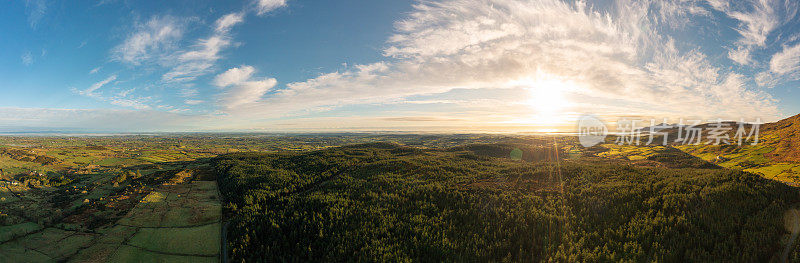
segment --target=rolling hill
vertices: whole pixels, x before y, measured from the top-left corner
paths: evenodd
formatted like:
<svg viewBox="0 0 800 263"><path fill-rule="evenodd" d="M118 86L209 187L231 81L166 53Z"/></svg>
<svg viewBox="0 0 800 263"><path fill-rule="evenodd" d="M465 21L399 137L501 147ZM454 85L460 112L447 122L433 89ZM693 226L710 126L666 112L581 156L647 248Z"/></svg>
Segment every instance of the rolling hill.
<svg viewBox="0 0 800 263"><path fill-rule="evenodd" d="M224 155L212 160L230 220L228 245L233 262L358 261L381 262L538 262L542 261L571 262L719 261L748 262L779 261L786 247L798 252L783 222L800 199L795 188L750 173L728 169L644 167L597 157L583 157L555 162L540 159L527 161L500 154L506 146L475 145L442 150L429 150L382 143L336 147L318 151L291 153L240 153ZM789 260L800 260L800 253L789 254Z"/></svg>
<svg viewBox="0 0 800 263"><path fill-rule="evenodd" d="M671 146L697 157L723 167L747 171L759 174L767 178L778 180L791 185L800 185L800 130L800 114L776 122L763 124L759 128L759 140L757 144L752 145L754 137L739 146L734 138L740 123L732 122L726 122L727 126L733 128L727 134L731 140L731 145L720 145L706 144L709 138L708 128L713 128L714 124L706 123L695 127L703 128L702 143L694 145L678 143L674 141L678 136L678 128L665 129L661 131L667 133ZM753 127L745 123L745 131L749 132ZM661 141L659 136L655 141Z"/></svg>
<svg viewBox="0 0 800 263"><path fill-rule="evenodd" d="M774 123L765 124L762 128L762 131L764 142L774 147L773 151L767 154L767 156L776 161L800 162L800 114Z"/></svg>

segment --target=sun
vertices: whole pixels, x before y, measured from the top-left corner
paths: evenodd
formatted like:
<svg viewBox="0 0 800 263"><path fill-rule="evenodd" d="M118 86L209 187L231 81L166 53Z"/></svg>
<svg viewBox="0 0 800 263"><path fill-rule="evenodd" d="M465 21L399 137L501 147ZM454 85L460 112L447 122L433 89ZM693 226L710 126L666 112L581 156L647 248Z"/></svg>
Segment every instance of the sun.
<svg viewBox="0 0 800 263"><path fill-rule="evenodd" d="M528 91L528 99L526 103L532 110L532 119L536 119L538 123L545 124L551 124L560 120L557 120L564 110L570 106L571 104L567 97L568 92L576 91L577 87L575 83L564 78L550 74L540 73L535 77L523 80L518 83Z"/></svg>
<svg viewBox="0 0 800 263"><path fill-rule="evenodd" d="M577 94L581 89L577 82L573 81L568 78L539 71L536 74L509 82L509 86L521 89L524 93L519 96L523 99L518 102L525 106L526 114L519 115L512 122L536 126L542 129L546 129L551 130L557 127L561 127L569 123L571 117L570 108L575 106L569 99L570 95Z"/></svg>
<svg viewBox="0 0 800 263"><path fill-rule="evenodd" d="M569 102L565 97L565 91L570 87L561 81L557 80L542 80L534 82L528 89L529 95L528 105L541 115L554 115L559 113L568 106Z"/></svg>

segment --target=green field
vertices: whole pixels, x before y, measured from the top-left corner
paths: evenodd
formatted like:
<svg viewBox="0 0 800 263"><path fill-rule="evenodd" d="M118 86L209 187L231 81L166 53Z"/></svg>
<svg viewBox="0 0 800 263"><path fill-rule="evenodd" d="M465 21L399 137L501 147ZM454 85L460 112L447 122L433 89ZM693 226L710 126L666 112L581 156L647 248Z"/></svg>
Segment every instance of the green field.
<svg viewBox="0 0 800 263"><path fill-rule="evenodd" d="M514 261L779 261L783 250L789 248L789 260L800 259L791 231L800 221L800 196L792 185L800 179L800 164L774 161L770 144L732 149L706 146L640 146L605 144L583 149L573 137L530 135L269 135L231 134L223 135L71 137L0 137L0 255L17 262L217 262L226 254L233 262L268 261L403 261Z"/></svg>
<svg viewBox="0 0 800 263"><path fill-rule="evenodd" d="M114 262L136 262L142 260L170 262L219 262L220 248L221 210L216 184L212 181L196 181L188 184L164 185L155 189L142 199L125 217L103 230L103 234L94 245L81 251L75 258Z"/></svg>

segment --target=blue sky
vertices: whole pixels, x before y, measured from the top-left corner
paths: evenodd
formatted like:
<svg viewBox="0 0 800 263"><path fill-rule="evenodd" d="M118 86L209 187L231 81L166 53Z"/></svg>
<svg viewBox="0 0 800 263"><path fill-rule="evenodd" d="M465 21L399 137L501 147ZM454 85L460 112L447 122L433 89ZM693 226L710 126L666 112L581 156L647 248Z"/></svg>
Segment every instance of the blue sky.
<svg viewBox="0 0 800 263"><path fill-rule="evenodd" d="M0 89L0 131L37 131L46 130L135 132L146 131L353 131L386 130L421 131L523 131L570 127L581 114L594 114L609 119L622 117L686 119L774 120L800 113L800 17L796 0L692 1L447 0L435 1L369 0L317 1L289 0L207 1L6 1L0 11Z"/></svg>

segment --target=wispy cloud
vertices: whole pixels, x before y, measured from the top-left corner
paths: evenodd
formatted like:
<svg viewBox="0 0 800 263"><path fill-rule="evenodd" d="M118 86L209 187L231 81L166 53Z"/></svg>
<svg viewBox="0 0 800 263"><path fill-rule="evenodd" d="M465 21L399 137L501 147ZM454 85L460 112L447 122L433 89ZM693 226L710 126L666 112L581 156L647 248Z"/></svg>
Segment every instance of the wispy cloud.
<svg viewBox="0 0 800 263"><path fill-rule="evenodd" d="M134 29L123 42L112 50L112 58L116 60L137 65L147 60L161 57L169 51L175 48L177 43L183 36L185 23L175 18L167 16L163 17L154 16L146 22L141 24L137 24Z"/></svg>
<svg viewBox="0 0 800 263"><path fill-rule="evenodd" d="M137 98L117 97L111 97L113 98L108 98L108 102L114 105L132 108L140 110L146 110L152 108L145 102L150 98Z"/></svg>
<svg viewBox="0 0 800 263"><path fill-rule="evenodd" d="M112 75L104 79L93 84L86 89L80 90L73 88L72 91L77 94L114 105L142 110L150 109L149 103L152 98L150 97L140 97L131 95L137 88L126 89L115 93L107 93L96 92L100 89L107 86L111 83L117 80L117 75Z"/></svg>
<svg viewBox="0 0 800 263"><path fill-rule="evenodd" d="M216 28L214 29L218 33L226 33L234 26L238 24L243 22L244 14L242 13L230 13L218 19L215 23Z"/></svg>
<svg viewBox="0 0 800 263"><path fill-rule="evenodd" d="M98 1L95 5L96 6L100 6L113 3L117 1L115 0L102 0Z"/></svg>
<svg viewBox="0 0 800 263"><path fill-rule="evenodd" d="M766 70L757 74L755 80L758 85L765 87L773 87L779 84L787 81L800 80L800 44L783 46L783 49L773 55L768 62L769 68Z"/></svg>
<svg viewBox="0 0 800 263"><path fill-rule="evenodd" d="M793 0L707 0L709 5L713 8L724 13L729 17L739 21L739 25L735 29L741 36L734 46L729 51L729 58L737 63L745 65L751 63L751 52L756 48L762 48L766 46L768 37L772 32L780 26L791 20L797 15L798 7L798 3Z"/></svg>
<svg viewBox="0 0 800 263"><path fill-rule="evenodd" d="M196 105L204 103L206 101L200 100L184 100L184 103L188 105Z"/></svg>
<svg viewBox="0 0 800 263"><path fill-rule="evenodd" d="M170 71L166 73L162 76L162 80L169 82L180 82L191 81L200 76L210 73L216 61L220 59L219 53L224 49L230 46L232 42L230 35L230 29L243 21L243 13L232 13L219 18L215 23L213 34L207 38L198 40L189 50L180 51L172 57L177 61Z"/></svg>
<svg viewBox="0 0 800 263"><path fill-rule="evenodd" d="M226 49L235 45L231 32L234 27L244 22L246 15L252 11L261 15L287 5L285 1L255 1L256 8L249 7L245 11L226 14L217 19L213 25L211 34L204 38L197 39L189 47L179 47L186 31L186 23L191 19L183 19L167 16L155 16L146 22L135 26L135 30L118 46L112 50L112 59L136 65L149 62L164 68L168 71L162 74L161 81L170 86L178 83L184 87L180 89L179 96L187 98L184 103L188 105L199 105L206 100L188 99L197 95L199 90L193 84L198 77L213 73L216 69L216 63L223 58L221 53ZM276 81L272 79L253 79L249 77L222 87L226 89L219 97L217 105L224 108L232 108L258 100L258 96L275 85ZM101 98L109 103L139 108L145 108L147 100L128 100L120 98ZM230 70L249 70L251 75L254 70L252 67L245 67ZM165 105L158 105L157 109L167 109Z"/></svg>
<svg viewBox="0 0 800 263"><path fill-rule="evenodd" d="M32 28L36 29L41 20L44 18L47 11L47 1L43 0L25 0L26 9L26 13L28 17L28 23Z"/></svg>
<svg viewBox="0 0 800 263"><path fill-rule="evenodd" d="M23 65L28 66L32 65L34 63L34 59L30 51L25 51L21 56L21 61Z"/></svg>
<svg viewBox="0 0 800 263"><path fill-rule="evenodd" d="M276 9L286 6L286 0L256 0L256 11L258 15L263 15L268 13Z"/></svg>
<svg viewBox="0 0 800 263"><path fill-rule="evenodd" d="M654 5L646 1L618 1L617 9L601 10L581 2L570 3L554 0L523 1L509 0L482 1L450 0L418 3L407 18L396 22L396 34L388 40L389 47L384 50L387 60L353 67L344 71L325 74L305 81L290 83L263 99L241 107L235 112L244 118L282 115L344 105L387 102L410 96L442 93L457 89L485 90L484 94L491 94L491 89L506 89L552 82L560 83L560 79L570 80L571 84L551 87L593 101L612 101L633 111L640 110L655 114L677 114L727 117L760 116L773 118L779 114L772 98L766 92L744 85L746 77L713 65L705 54L697 50L681 51L671 37L660 34L658 20L648 19ZM689 16L693 13L663 14ZM693 15L708 15L700 10ZM697 4L685 2L693 8Z"/></svg>
<svg viewBox="0 0 800 263"><path fill-rule="evenodd" d="M96 97L99 95L94 92L97 90L117 79L117 75L111 75L105 79L95 83L88 88L83 90L76 90L77 93L85 96L92 97Z"/></svg>
<svg viewBox="0 0 800 263"><path fill-rule="evenodd" d="M251 66L243 66L232 68L218 75L214 79L214 85L225 89L219 100L219 104L226 109L230 109L249 104L259 101L264 94L276 85L277 81L273 78L254 79L253 76L255 69Z"/></svg>
<svg viewBox="0 0 800 263"><path fill-rule="evenodd" d="M89 74L95 74L103 67L95 67L97 68L92 68L94 69L90 70Z"/></svg>
<svg viewBox="0 0 800 263"><path fill-rule="evenodd" d="M187 85L180 89L179 94L182 97L193 97L198 95L199 93L198 89L193 86L195 85Z"/></svg>
<svg viewBox="0 0 800 263"><path fill-rule="evenodd" d="M274 78L259 77L254 67L245 65L221 71L219 61L226 59L225 52L236 45L234 29L253 14L264 15L286 5L286 1L254 0L244 11L225 14L208 26L198 39L185 41L186 25L183 19L157 16L140 25L112 52L115 60L134 65L156 60L162 84L176 87L176 105L162 105L157 98L134 97L132 92L99 98L109 103L133 108L172 111L211 107L223 116L205 125L254 125L253 120L302 116L349 106L391 105L398 107L438 107L432 112L408 112L371 117L384 123L411 122L511 122L532 114L530 90L543 87L567 94L572 103L563 112L571 117L581 111L610 116L631 113L652 116L715 118L761 117L768 120L780 114L774 100L765 89L751 83L774 85L776 76L791 76L800 70L800 47L795 43L780 43L784 48L765 62L752 63L774 43L774 34L795 12L792 0L752 0L736 2L718 0L614 1L609 6L583 1L549 0L459 0L419 1L405 17L395 22L395 34L386 40L383 59L322 74L316 77L279 86ZM719 32L719 20L736 21L734 39L719 40L729 58L742 65L731 67L729 60L718 64L719 55L670 34L700 28L706 32ZM81 93L92 94L114 80L96 83ZM215 75L211 83L219 89L204 91L205 77ZM695 25L693 19L708 20L711 24ZM446 97L458 93L470 94L459 98ZM710 36L707 41L714 41L721 36Z"/></svg>
<svg viewBox="0 0 800 263"><path fill-rule="evenodd" d="M773 56L770 61L770 70L775 73L780 74L785 74L792 73L800 71L800 44L786 47L785 46L783 50Z"/></svg>

